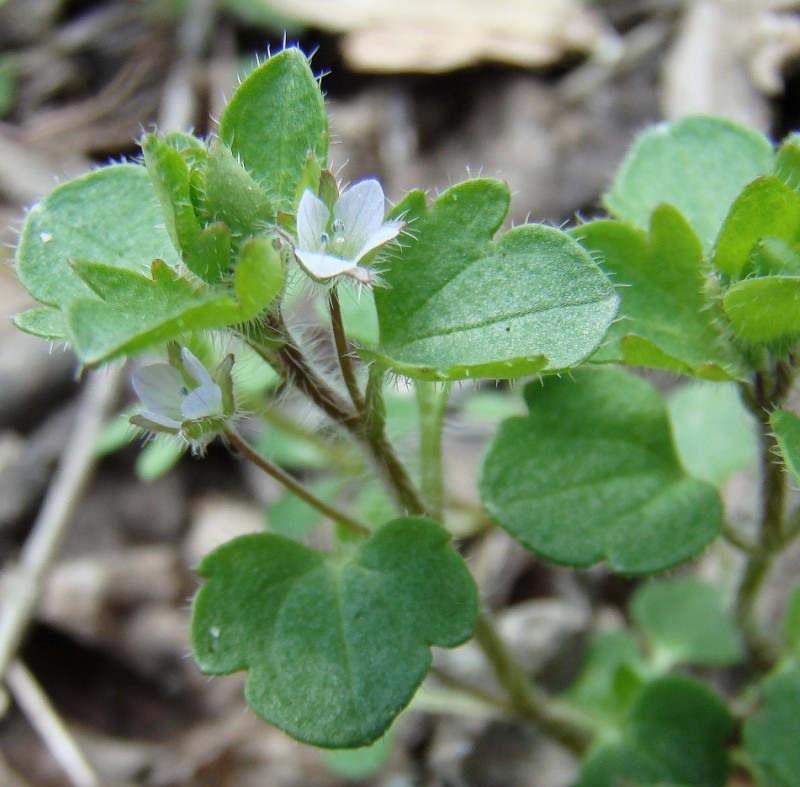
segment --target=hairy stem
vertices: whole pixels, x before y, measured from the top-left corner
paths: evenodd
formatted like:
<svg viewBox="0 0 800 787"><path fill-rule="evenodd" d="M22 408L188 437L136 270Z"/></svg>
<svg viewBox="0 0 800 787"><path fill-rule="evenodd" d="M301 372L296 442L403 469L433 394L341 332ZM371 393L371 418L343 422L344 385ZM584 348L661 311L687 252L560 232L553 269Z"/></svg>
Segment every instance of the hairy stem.
<svg viewBox="0 0 800 787"><path fill-rule="evenodd" d="M756 548L748 555L735 599L735 617L743 636L751 663L760 671L768 671L776 661L777 649L760 624L757 611L759 595L771 568L774 557L785 547L784 514L787 484L787 476L778 459L778 447L769 422L770 413L779 406L791 386L791 370L779 363L768 373L756 372L752 385L741 389L743 400L759 425L759 463L761 480L759 517Z"/></svg>
<svg viewBox="0 0 800 787"><path fill-rule="evenodd" d="M226 430L223 434L226 440L245 458L277 481L292 493L325 516L335 521L354 533L363 536L369 536L371 532L369 528L351 516L322 500L281 468L259 454L236 432L232 430Z"/></svg>
<svg viewBox="0 0 800 787"><path fill-rule="evenodd" d="M421 491L433 517L441 521L443 515L444 501L444 490L442 456L442 428L450 387L447 382L438 391L435 383L420 380L415 382L419 416L420 440L420 469Z"/></svg>
<svg viewBox="0 0 800 787"><path fill-rule="evenodd" d="M328 295L328 304L335 347L342 376L353 405L358 413L363 414L366 408L366 403L358 386L347 344L347 339L344 328L340 304L337 290L335 285L330 288Z"/></svg>
<svg viewBox="0 0 800 787"><path fill-rule="evenodd" d="M523 667L501 639L492 622L485 612L480 612L475 632L476 640L490 664L498 681L507 694L517 714L532 723L544 733L578 756L586 752L594 737L593 729L585 719L568 706L551 697L535 685Z"/></svg>

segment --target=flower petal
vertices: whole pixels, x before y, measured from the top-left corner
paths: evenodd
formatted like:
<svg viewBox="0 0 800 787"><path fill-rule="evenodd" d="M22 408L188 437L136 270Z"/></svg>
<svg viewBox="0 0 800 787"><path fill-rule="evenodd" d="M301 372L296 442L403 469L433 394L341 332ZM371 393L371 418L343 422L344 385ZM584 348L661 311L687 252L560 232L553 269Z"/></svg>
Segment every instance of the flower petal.
<svg viewBox="0 0 800 787"><path fill-rule="evenodd" d="M214 384L212 379L206 367L185 347L181 347L181 356L186 370L198 386L206 386Z"/></svg>
<svg viewBox="0 0 800 787"><path fill-rule="evenodd" d="M347 246L355 251L363 246L368 238L381 227L384 218L385 202L383 190L379 182L374 179L367 179L357 183L345 191L338 199L333 208L334 218L340 220L344 226L344 234L347 239Z"/></svg>
<svg viewBox="0 0 800 787"><path fill-rule="evenodd" d="M296 257L302 268L312 277L318 280L325 280L356 267L356 261L342 258L320 252L313 252L298 248L295 252Z"/></svg>
<svg viewBox="0 0 800 787"><path fill-rule="evenodd" d="M208 417L219 416L223 415L222 394L220 387L213 383L199 387L190 392L183 401L181 409L184 420L197 420Z"/></svg>
<svg viewBox="0 0 800 787"><path fill-rule="evenodd" d="M325 204L307 188L303 193L298 206L297 217L298 246L309 251L319 251L323 249L322 235L326 232L330 216L330 212Z"/></svg>
<svg viewBox="0 0 800 787"><path fill-rule="evenodd" d="M356 256L356 261L360 260L371 251L381 246L397 237L405 223L398 221L390 221L385 223L369 236L366 240Z"/></svg>
<svg viewBox="0 0 800 787"><path fill-rule="evenodd" d="M153 414L159 415L172 421L181 421L181 405L183 397L181 376L177 370L170 366L162 363L144 367L136 371L132 377L132 386L145 408Z"/></svg>

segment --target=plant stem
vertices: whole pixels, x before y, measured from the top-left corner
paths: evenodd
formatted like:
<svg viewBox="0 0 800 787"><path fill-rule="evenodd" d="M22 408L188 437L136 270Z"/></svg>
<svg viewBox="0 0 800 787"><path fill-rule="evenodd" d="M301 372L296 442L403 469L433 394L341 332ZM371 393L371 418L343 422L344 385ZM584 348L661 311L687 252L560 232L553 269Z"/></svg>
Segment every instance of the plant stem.
<svg viewBox="0 0 800 787"><path fill-rule="evenodd" d="M506 692L516 712L523 718L531 722L547 735L578 756L584 754L594 738L593 729L587 721L568 706L549 696L533 683L526 671L504 643L486 613L482 611L479 616L475 632L476 640L490 664L498 681Z"/></svg>
<svg viewBox="0 0 800 787"><path fill-rule="evenodd" d="M325 516L337 522L351 531L362 536L368 536L372 533L368 527L349 515L322 500L281 468L259 454L234 430L230 429L223 433L225 439L247 459L280 483L292 493Z"/></svg>
<svg viewBox="0 0 800 787"><path fill-rule="evenodd" d="M334 284L328 292L328 304L335 347L343 379L353 404L358 413L363 414L366 409L366 403L358 386L350 356L348 351L347 338L344 329L341 309L336 286Z"/></svg>
<svg viewBox="0 0 800 787"><path fill-rule="evenodd" d="M440 521L443 517L444 493L442 458L442 427L450 389L450 384L444 383L440 391L433 382L419 380L415 382L418 407L420 435L420 475L422 495L428 506L432 516Z"/></svg>
<svg viewBox="0 0 800 787"><path fill-rule="evenodd" d="M385 432L383 419L370 413L370 401L380 406L381 394L373 389L371 400L365 403L366 408L363 413L357 412L351 404L322 379L293 340L282 320L273 316L265 327L279 336L283 343L274 351L250 337L247 343L270 364L279 363L287 379L308 397L335 422L347 430L373 461L377 473L400 508L410 514L427 515L427 508L412 481L407 470L395 452Z"/></svg>
<svg viewBox="0 0 800 787"><path fill-rule="evenodd" d="M748 555L735 600L735 617L743 636L751 663L761 671L767 671L776 663L777 649L763 630L758 619L757 606L759 594L771 568L774 556L785 547L784 516L787 476L778 459L778 447L769 420L770 414L780 403L790 388L791 378L788 368L778 363L769 375L757 371L751 387L741 387L743 401L759 424L759 463L761 479L761 497L756 549Z"/></svg>

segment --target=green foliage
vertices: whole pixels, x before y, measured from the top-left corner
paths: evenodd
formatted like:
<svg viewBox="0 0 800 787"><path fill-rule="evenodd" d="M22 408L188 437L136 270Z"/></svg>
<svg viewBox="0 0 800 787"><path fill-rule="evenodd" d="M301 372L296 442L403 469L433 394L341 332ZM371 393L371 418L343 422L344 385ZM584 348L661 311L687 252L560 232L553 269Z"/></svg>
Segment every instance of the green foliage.
<svg viewBox="0 0 800 787"><path fill-rule="evenodd" d="M246 698L258 714L300 740L331 748L329 766L356 778L374 772L388 749L380 739L429 672L431 646L453 647L469 638L477 619L477 588L442 526L415 515L444 498L448 532L474 532L488 525L485 514L442 489L438 431L451 385L386 392L384 377L439 381L549 375L524 387L527 412L501 387L469 399L467 387L453 386L459 416L482 430L495 429L480 470L480 498L491 517L522 544L547 560L580 568L604 560L612 572L649 575L696 556L721 531L722 507L716 487L760 458L765 485L763 513L736 598L723 600L715 587L685 576L641 585L630 598L630 627L594 639L579 678L563 695L563 740L584 739L577 717L596 733L578 784L723 787L733 720L720 699L697 680L667 672L676 667L730 667L746 661L740 705L760 687L762 704L735 730L762 785L798 786L800 590L789 593L782 636L766 629L762 646L756 594L774 556L797 532L796 512L784 518L783 474L768 472L780 460L800 484L800 418L785 408L800 340L800 137L793 133L776 150L762 134L723 119L693 116L651 128L635 142L604 200L612 214L569 231L530 223L502 232L511 199L505 183L480 177L452 186L429 204L421 190L411 191L386 217L383 190L375 180L342 192L327 166L328 128L322 92L305 55L291 46L256 66L237 88L209 140L178 131L142 135L142 162L113 164L60 185L29 210L15 257L19 279L41 305L16 317L20 329L70 345L84 366L167 349L169 362L139 368L133 384L144 405L130 420L156 437L140 452L136 471L151 479L219 436L299 497L279 497L266 512L270 531L234 539L208 555L198 567L205 580L193 604L192 647L197 664L210 675L247 670ZM548 695L529 689L484 621L479 639L511 701L535 717ZM668 403L650 383L610 364L658 368L705 381L676 389ZM297 313L327 319L340 294L344 328L334 319L331 340L322 353L296 325ZM292 385L331 418L309 426L275 398ZM316 551L299 540L325 520L332 525L332 552ZM768 414L781 457L759 455L755 442ZM120 421L105 434L104 451L126 444L132 431ZM236 429L243 414L262 429L252 448ZM283 467L308 476L305 490ZM757 418L745 415L737 386ZM399 457L420 447L408 467ZM356 346L369 369L349 355Z"/></svg>
<svg viewBox="0 0 800 787"><path fill-rule="evenodd" d="M756 427L754 421L743 405L736 385L732 383L716 383L693 381L673 389L668 395L668 405L675 443L683 465L690 475L720 486L734 473L755 466L758 453Z"/></svg>
<svg viewBox="0 0 800 787"><path fill-rule="evenodd" d="M733 720L724 703L705 685L689 677L674 675L655 680L642 691L633 704L617 739L600 745L588 756L581 769L581 776L576 787L616 787L627 784L652 787L667 785L674 787L724 787L729 767L723 745L733 728Z"/></svg>
<svg viewBox="0 0 800 787"><path fill-rule="evenodd" d="M627 574L644 574L661 570L693 556L714 538L720 529L721 506L717 491L706 483L684 475L673 447L665 405L659 392L643 380L617 369L578 370L570 379L549 379L545 384L531 383L524 392L530 413L525 417L510 419L502 423L485 456L479 483L481 498L495 520L525 546L551 561L582 567L605 559L613 570Z"/></svg>
<svg viewBox="0 0 800 787"><path fill-rule="evenodd" d="M774 158L771 143L759 132L721 118L694 116L654 126L639 137L629 151L604 199L606 206L612 214L643 229L649 228L651 212L661 204L669 204L677 208L686 218L706 249L711 246L735 196L755 177L772 172Z"/></svg>
<svg viewBox="0 0 800 787"><path fill-rule="evenodd" d="M754 765L759 778L759 783L768 787L798 787L800 783L800 698L800 662L790 661L764 680L762 686L762 704L760 710L748 719L744 726L744 738L745 748Z"/></svg>
<svg viewBox="0 0 800 787"><path fill-rule="evenodd" d="M506 232L496 242L492 239L506 216L510 197L507 186L499 181L478 178L449 188L427 209L421 192L412 192L393 212L408 221L412 237L405 240L382 277L387 285L375 291L381 342L381 359L394 370L413 377L437 380L487 377L512 378L544 369L552 371L573 367L596 348L618 307L613 289L585 251L561 231L541 225L524 225Z"/></svg>
<svg viewBox="0 0 800 787"><path fill-rule="evenodd" d="M639 589L631 601L630 610L633 619L645 635L653 662L661 669L668 669L677 664L690 664L714 666L733 664L743 659L743 650L739 635L723 604L723 600L715 586L687 577L660 581L644 585Z"/></svg>
<svg viewBox="0 0 800 787"><path fill-rule="evenodd" d="M238 159L249 174L266 192L276 210L291 210L299 181L305 165L307 152L311 151L324 167L327 159L328 125L322 95L307 59L299 49L290 47L273 55L249 74L232 96L219 120L219 138Z"/></svg>
<svg viewBox="0 0 800 787"><path fill-rule="evenodd" d="M611 327L603 344L592 359L598 362L612 361L661 368L714 380L731 379L741 372L742 362L735 351L725 343L720 325L720 309L707 292L702 247L689 225L675 208L663 204L653 211L649 236L629 225L609 220L599 220L577 228L571 232L598 259L617 287L621 298L620 317Z"/></svg>
<svg viewBox="0 0 800 787"><path fill-rule="evenodd" d="M195 597L192 621L193 656L203 671L219 675L248 668L247 701L258 714L300 740L331 748L362 747L379 737L412 696L430 667L429 645L453 647L471 636L478 605L474 584L461 558L447 547L448 533L429 520L405 517L384 525L353 554L326 555L275 534L255 534L234 539L205 557L197 571L209 579Z"/></svg>

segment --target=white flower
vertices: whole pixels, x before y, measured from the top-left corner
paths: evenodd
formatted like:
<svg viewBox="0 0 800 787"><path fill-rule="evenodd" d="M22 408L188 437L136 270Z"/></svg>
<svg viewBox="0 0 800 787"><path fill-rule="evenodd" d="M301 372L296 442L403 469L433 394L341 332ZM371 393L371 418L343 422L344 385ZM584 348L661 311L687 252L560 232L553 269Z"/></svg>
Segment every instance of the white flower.
<svg viewBox="0 0 800 787"><path fill-rule="evenodd" d="M299 263L312 278L323 281L342 274L349 275L362 283L370 282L369 270L358 266L370 253L397 237L404 225L402 221L384 221L384 194L380 183L373 178L359 182L343 192L335 202L332 216L327 206L308 189L302 194L297 211L297 226L298 242L295 253Z"/></svg>
<svg viewBox="0 0 800 787"><path fill-rule="evenodd" d="M170 363L160 363L144 367L133 374L132 385L143 406L139 413L131 417L131 422L150 432L161 432L181 437L190 444L194 452L202 452L207 444L211 442L233 410L232 390L230 380L230 368L233 362L232 355L224 360L217 369L215 381L204 366L188 349L175 346L170 355ZM223 384L229 390L223 391Z"/></svg>

